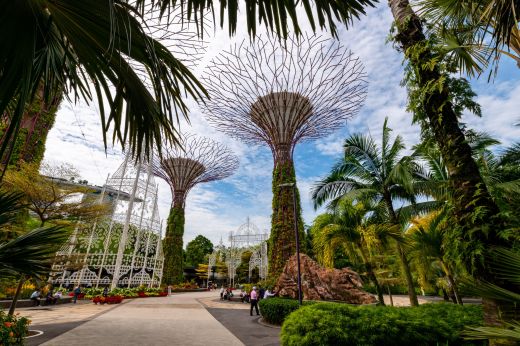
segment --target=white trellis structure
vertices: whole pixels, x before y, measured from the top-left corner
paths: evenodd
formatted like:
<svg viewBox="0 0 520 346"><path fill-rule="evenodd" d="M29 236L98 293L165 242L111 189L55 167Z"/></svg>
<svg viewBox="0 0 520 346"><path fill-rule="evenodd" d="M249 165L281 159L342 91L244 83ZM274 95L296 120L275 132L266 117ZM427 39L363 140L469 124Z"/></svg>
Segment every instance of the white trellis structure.
<svg viewBox="0 0 520 346"><path fill-rule="evenodd" d="M249 278L252 278L252 273L255 268L259 268L259 277L264 280L267 276L268 270L268 254L267 241L264 241L256 248L251 257L249 263Z"/></svg>
<svg viewBox="0 0 520 346"><path fill-rule="evenodd" d="M122 286L127 287L145 285L150 287L160 285L164 260L161 243L161 224L158 209L158 188L150 165L140 162L135 165L129 153L124 161L112 176L108 178L99 198L101 202L109 203L111 210L110 217L97 221L92 225L87 227L79 223L70 240L57 254L57 260L53 267L53 276L51 280L54 284L65 285L89 285L98 287L100 285L113 287Z"/></svg>
<svg viewBox="0 0 520 346"><path fill-rule="evenodd" d="M266 232L261 232L257 226L250 222L249 216L245 223L240 226L235 232L230 232L229 238L230 246L226 254L226 263L228 267L228 273L231 285L233 288L235 284L236 270L241 262L241 257L244 252L248 250L253 250L253 254L252 259L256 252L260 259L260 278L265 279L267 272L268 265L267 254L267 241L270 235ZM252 269L250 261L249 275L251 278ZM256 248L263 249L265 246L265 253L261 249L260 252L256 251Z"/></svg>

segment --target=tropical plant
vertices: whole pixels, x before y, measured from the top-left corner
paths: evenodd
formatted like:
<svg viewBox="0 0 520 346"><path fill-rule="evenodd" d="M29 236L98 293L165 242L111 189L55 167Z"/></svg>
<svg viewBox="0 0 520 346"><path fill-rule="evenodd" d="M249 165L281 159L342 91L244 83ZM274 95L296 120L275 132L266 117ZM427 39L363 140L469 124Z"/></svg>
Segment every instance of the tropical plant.
<svg viewBox="0 0 520 346"><path fill-rule="evenodd" d="M417 263L424 269L423 272L428 272L433 265L437 264L441 269L448 282L448 286L453 293L457 303L462 305L462 298L459 293L455 279L454 272L454 266L450 261L446 259L445 240L445 234L448 230L447 221L447 213L444 209L442 212L436 212L411 220L412 225L407 231L407 235L411 242L411 253Z"/></svg>
<svg viewBox="0 0 520 346"><path fill-rule="evenodd" d="M312 196L316 208L328 200L337 200L343 198L354 200L371 200L382 222L394 227L401 225L403 220L408 221L413 214L422 211L428 211L438 206L435 202L416 203L416 193L425 194L426 190L423 177L419 176L419 170L412 157L401 155L405 147L402 139L399 135L391 142L391 130L388 126L388 119L384 120L382 136L382 142L380 148L376 143L371 135L354 134L345 140L344 148L345 152L344 158L336 164L328 176L316 184L313 189ZM418 305L409 260L402 245L397 241L396 247L403 269L403 273L407 282L411 305ZM395 208L394 203L397 200L410 204L400 208ZM430 185L428 190L433 190L434 186Z"/></svg>
<svg viewBox="0 0 520 346"><path fill-rule="evenodd" d="M344 199L337 202L329 212L317 216L313 223L311 230L313 237L313 244L315 253L317 254L318 262L328 267L333 267L335 254L340 250L344 251L354 263L360 257L366 271L366 275L375 287L378 298L381 305L385 305L383 294L383 290L376 276L375 271L376 266L373 262L373 253L380 244L388 242L388 236L400 242L402 237L399 232L392 231L392 228L382 224L371 223L369 213L373 213L369 202L359 202L354 204L351 200Z"/></svg>

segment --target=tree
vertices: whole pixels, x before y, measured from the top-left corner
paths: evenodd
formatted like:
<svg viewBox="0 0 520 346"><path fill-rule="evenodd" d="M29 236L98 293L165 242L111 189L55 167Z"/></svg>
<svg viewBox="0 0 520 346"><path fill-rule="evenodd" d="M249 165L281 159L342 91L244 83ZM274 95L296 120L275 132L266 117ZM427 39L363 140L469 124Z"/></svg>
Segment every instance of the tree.
<svg viewBox="0 0 520 346"><path fill-rule="evenodd" d="M40 226L44 226L48 222L55 222L67 220L69 223L78 221L80 219L93 219L102 216L108 212L108 206L98 202L98 198L88 197L90 190L86 187L73 183L68 180L78 176L77 171L69 165L63 164L54 166L44 163L41 168L43 175L39 171L39 165L36 163L22 163L18 171L10 170L7 174L4 188L17 192L23 195L23 199L26 204L28 209L36 214L40 221Z"/></svg>
<svg viewBox="0 0 520 346"><path fill-rule="evenodd" d="M186 263L196 267L201 264L207 263L207 256L213 252L213 245L211 241L202 235L198 235L195 239L189 242L186 247Z"/></svg>
<svg viewBox="0 0 520 346"><path fill-rule="evenodd" d="M423 264L424 267L430 267L433 262L437 262L444 273L450 288L454 295L457 303L462 305L462 298L459 293L455 279L454 272L454 266L450 261L446 259L446 248L445 243L446 239L445 234L448 231L447 224L446 212L437 212L412 220L412 226L407 233L412 242L411 247L411 251L417 262Z"/></svg>
<svg viewBox="0 0 520 346"><path fill-rule="evenodd" d="M370 135L354 134L345 140L344 149L344 158L336 164L328 176L316 184L311 194L316 208L329 199L347 198L353 200L361 199L372 200L377 209L385 209L378 215L385 215L387 223L395 227L400 227L403 219L407 221L408 217L416 212L434 207L435 203L425 202L417 205L415 193L432 190L434 186L430 186L426 190L422 178L418 176L419 170L411 156L400 156L405 147L401 137L397 136L394 141L390 142L391 129L387 125L388 118L384 121L381 147L379 147ZM398 241L395 246L403 268L403 273L408 286L408 292L412 306L418 305L409 261L405 250ZM410 203L409 205L396 210L393 202L398 199Z"/></svg>

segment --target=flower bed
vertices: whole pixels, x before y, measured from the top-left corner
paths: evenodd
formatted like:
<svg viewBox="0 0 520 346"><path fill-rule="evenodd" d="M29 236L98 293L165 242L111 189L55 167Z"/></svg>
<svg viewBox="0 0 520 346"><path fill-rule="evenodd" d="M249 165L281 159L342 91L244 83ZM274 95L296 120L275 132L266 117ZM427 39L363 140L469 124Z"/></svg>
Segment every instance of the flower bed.
<svg viewBox="0 0 520 346"><path fill-rule="evenodd" d="M24 317L10 316L1 311L0 312L0 345L19 345L23 344L23 339L28 333L28 326L31 321Z"/></svg>
<svg viewBox="0 0 520 346"><path fill-rule="evenodd" d="M122 302L123 298L124 297L119 295L115 295L113 296L109 296L105 297L101 296L97 296L92 299L93 303L97 305L98 303L101 304L118 304Z"/></svg>

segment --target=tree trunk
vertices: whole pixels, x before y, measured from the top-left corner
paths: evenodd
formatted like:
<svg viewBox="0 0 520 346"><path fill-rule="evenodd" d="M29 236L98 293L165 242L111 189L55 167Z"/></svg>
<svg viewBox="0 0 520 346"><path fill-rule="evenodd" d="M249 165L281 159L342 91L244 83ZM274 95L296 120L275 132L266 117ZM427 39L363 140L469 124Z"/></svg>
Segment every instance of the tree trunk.
<svg viewBox="0 0 520 346"><path fill-rule="evenodd" d="M390 287L387 283L386 287L387 285L387 290L389 295L390 303L393 308L394 305L393 298L390 288Z"/></svg>
<svg viewBox="0 0 520 346"><path fill-rule="evenodd" d="M26 281L25 276L22 276L17 287L16 291L10 306L8 314L10 316L14 315L15 309L20 296L22 287L25 282Z"/></svg>
<svg viewBox="0 0 520 346"><path fill-rule="evenodd" d="M409 262L404 250L398 241L396 247L401 262L402 268L407 285L409 298L411 306L418 306L418 299L416 294L412 276ZM394 210L391 196L389 192L385 190L383 197L387 206L390 216L390 220L393 225L399 225L397 217Z"/></svg>
<svg viewBox="0 0 520 346"><path fill-rule="evenodd" d="M166 235L163 241L164 262L162 282L168 285L181 283L184 279L183 274L183 239L185 218L184 201L184 193L181 191L175 191L174 196L173 205L170 211L167 223Z"/></svg>
<svg viewBox="0 0 520 346"><path fill-rule="evenodd" d="M440 258L440 262L441 266L445 273L451 288L453 292L453 294L455 298L455 303L458 304L463 305L462 299L459 294L457 286L449 268L447 264L441 259Z"/></svg>
<svg viewBox="0 0 520 346"><path fill-rule="evenodd" d="M448 87L441 88L431 87L437 84L441 76L437 67L432 68L430 63L434 54L428 47L428 43L423 31L420 19L414 12L410 5L408 0L388 0L397 27L398 33L396 40L401 46L411 66L414 70L420 87L428 90L428 96L424 98L423 107L428 125L432 132L448 170L451 188L453 193L454 214L462 237L461 241L471 244L481 242L487 250L491 246L511 246L498 237L498 232L504 228L505 224L499 216L499 209L492 199L479 171L478 167L472 156L472 151L465 138L450 100ZM467 269L472 272L477 280L496 282L500 282L486 265L486 261L482 257L486 254L468 253L461 255ZM487 324L493 324L499 317L491 310L485 313ZM496 301L497 307L496 311L500 310L500 302Z"/></svg>
<svg viewBox="0 0 520 346"><path fill-rule="evenodd" d="M411 306L419 306L417 295L415 291L415 288L408 259L400 243L397 243L397 250L405 277L407 284L408 293Z"/></svg>
<svg viewBox="0 0 520 346"><path fill-rule="evenodd" d="M301 244L304 240L303 223L301 215L300 198L297 188L287 187L280 187L280 184L295 183L296 179L293 161L289 157L282 160L279 157L275 162L275 166L273 172L272 188L273 194L272 204L271 231L269 242L269 277L277 279L284 267L287 261L296 251L295 233L294 224L295 219L294 213L293 190L296 194L296 205L299 236Z"/></svg>
<svg viewBox="0 0 520 346"><path fill-rule="evenodd" d="M363 248L362 245L358 245L367 271L367 274L370 280L374 285L376 289L377 294L380 305L385 306L383 291L381 287L373 270L373 266L368 257L365 253Z"/></svg>

